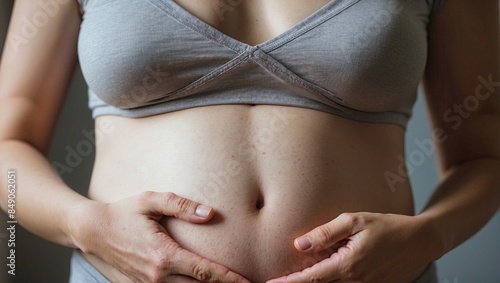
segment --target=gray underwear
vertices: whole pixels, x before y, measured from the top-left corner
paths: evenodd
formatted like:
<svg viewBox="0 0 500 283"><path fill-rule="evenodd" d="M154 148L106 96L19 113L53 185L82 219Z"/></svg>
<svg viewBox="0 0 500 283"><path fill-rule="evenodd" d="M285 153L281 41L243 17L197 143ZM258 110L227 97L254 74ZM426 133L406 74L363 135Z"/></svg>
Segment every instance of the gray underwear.
<svg viewBox="0 0 500 283"><path fill-rule="evenodd" d="M144 117L202 106L238 104L257 105L278 105L308 108L359 121L396 124L405 128L411 114L417 91L428 61L429 27L433 18L448 0L368 0L332 0L301 21L275 37L256 45L249 45L220 31L189 12L172 0L79 0L84 12L78 42L79 63L89 88L89 106L94 116L115 115L127 117ZM213 11L221 17L225 10Z"/></svg>
<svg viewBox="0 0 500 283"><path fill-rule="evenodd" d="M71 260L71 271L70 276L69 283L108 283L111 281L108 280L97 270L78 253L79 252L74 251ZM425 271L414 283L438 283L436 264L432 262Z"/></svg>
<svg viewBox="0 0 500 283"><path fill-rule="evenodd" d="M110 281L108 280L96 269L85 259L75 250L72 255L71 259L70 268L70 274L69 283L109 283Z"/></svg>

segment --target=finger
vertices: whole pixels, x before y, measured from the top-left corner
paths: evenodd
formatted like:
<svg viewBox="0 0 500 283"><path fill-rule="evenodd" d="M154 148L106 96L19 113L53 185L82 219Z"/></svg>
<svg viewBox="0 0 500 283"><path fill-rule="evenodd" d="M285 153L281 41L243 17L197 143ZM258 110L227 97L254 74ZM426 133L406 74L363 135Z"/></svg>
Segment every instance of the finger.
<svg viewBox="0 0 500 283"><path fill-rule="evenodd" d="M159 215L173 216L180 219L194 223L202 223L211 219L214 215L214 211L211 207L205 206L185 198L179 196L171 192L162 193L152 192L142 192L140 198L142 205L142 211L145 213L150 213L152 212Z"/></svg>
<svg viewBox="0 0 500 283"><path fill-rule="evenodd" d="M336 253L329 258L323 260L317 263L310 267L298 272L285 276L267 281L265 283L293 283L316 282L321 283L332 282L336 282L342 278L341 273L341 256Z"/></svg>
<svg viewBox="0 0 500 283"><path fill-rule="evenodd" d="M333 220L312 230L299 238L295 239L294 244L297 250L308 252L317 252L337 245L348 237L357 233L362 229L364 220L363 220L362 216L356 213L343 213Z"/></svg>
<svg viewBox="0 0 500 283"><path fill-rule="evenodd" d="M172 260L172 270L177 274L189 276L202 282L212 282L251 283L247 279L223 266L183 249L179 249L175 254L175 259Z"/></svg>

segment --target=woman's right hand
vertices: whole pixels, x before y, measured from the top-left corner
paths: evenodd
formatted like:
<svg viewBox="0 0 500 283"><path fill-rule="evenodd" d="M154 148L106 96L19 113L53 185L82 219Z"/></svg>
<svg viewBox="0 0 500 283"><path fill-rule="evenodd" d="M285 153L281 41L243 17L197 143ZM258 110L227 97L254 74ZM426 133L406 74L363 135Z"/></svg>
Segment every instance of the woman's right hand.
<svg viewBox="0 0 500 283"><path fill-rule="evenodd" d="M171 193L143 192L141 194L108 204L93 201L75 210L77 220L70 229L74 241L83 252L93 254L104 260L133 281L138 282L237 282L251 283L249 281L225 267L190 252L179 246L169 235L163 226L158 223L163 216L172 216L193 223L200 224L208 221L212 218L214 213L213 209L199 204Z"/></svg>
<svg viewBox="0 0 500 283"><path fill-rule="evenodd" d="M157 221L164 216L174 216L196 224L209 221L213 213L205 217L195 217L197 204L168 193L146 193L110 204L106 204L88 200L72 190L64 184L43 154L48 154L50 143L77 59L77 44L82 20L79 14L77 1L17 0L11 18L8 37L2 55L0 67L0 168L1 176L5 179L7 170L14 168L24 176L16 200L16 219L32 232L51 241L67 246L80 248L85 252L98 256L136 282L249 282L226 268L185 250L173 241ZM0 183L0 199L7 199L6 181Z"/></svg>

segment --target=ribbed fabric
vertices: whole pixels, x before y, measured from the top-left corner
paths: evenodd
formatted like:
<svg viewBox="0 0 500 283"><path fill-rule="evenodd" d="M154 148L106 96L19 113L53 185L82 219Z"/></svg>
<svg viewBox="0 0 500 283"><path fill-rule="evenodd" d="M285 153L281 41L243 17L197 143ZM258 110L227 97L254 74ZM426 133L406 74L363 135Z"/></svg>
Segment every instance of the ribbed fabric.
<svg viewBox="0 0 500 283"><path fill-rule="evenodd" d="M269 104L309 108L360 121L395 124L406 127L415 100L417 88L425 68L427 56L427 27L431 19L444 4L446 0L426 1L402 0L333 0L305 19L279 35L260 44L252 46L229 37L191 14L171 0L80 0L84 12L79 41L79 53L82 70L89 87L89 105L95 117L102 115L117 115L131 117L143 117L195 107L225 104Z"/></svg>

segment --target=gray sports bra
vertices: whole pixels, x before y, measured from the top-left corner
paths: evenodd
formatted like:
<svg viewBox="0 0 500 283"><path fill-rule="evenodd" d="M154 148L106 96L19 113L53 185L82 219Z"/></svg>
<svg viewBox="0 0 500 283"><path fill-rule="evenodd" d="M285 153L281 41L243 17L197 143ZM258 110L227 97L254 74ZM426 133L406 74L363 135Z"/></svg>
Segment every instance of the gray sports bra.
<svg viewBox="0 0 500 283"><path fill-rule="evenodd" d="M417 87L426 65L428 39L427 28L432 17L447 0L333 0L308 17L281 34L256 46L251 46L229 37L194 16L170 0L79 0L84 12L78 47L81 67L89 88L89 104L94 118L101 115L117 115L131 117L142 117L194 107L223 104L267 104L293 106L314 109L360 121L391 123L406 127L415 100Z"/></svg>

